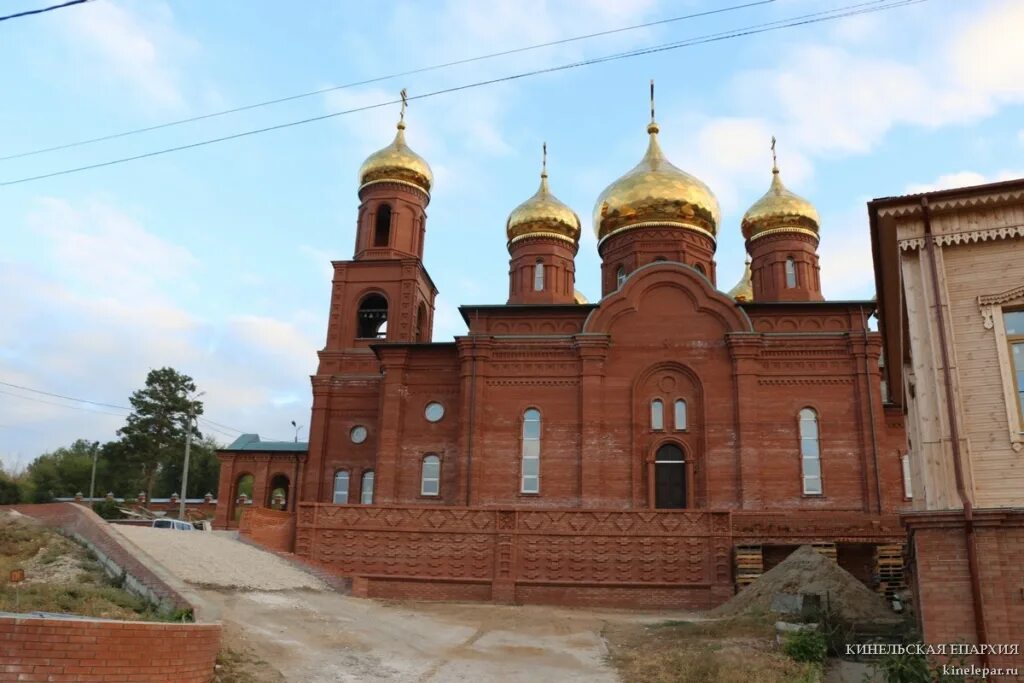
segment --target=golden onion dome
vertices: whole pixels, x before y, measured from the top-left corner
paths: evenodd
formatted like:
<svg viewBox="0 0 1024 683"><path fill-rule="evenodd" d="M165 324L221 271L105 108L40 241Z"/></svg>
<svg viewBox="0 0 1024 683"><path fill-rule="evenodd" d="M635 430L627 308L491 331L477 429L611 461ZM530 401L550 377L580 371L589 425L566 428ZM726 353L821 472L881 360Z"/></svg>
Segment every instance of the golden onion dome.
<svg viewBox="0 0 1024 683"><path fill-rule="evenodd" d="M700 180L676 167L665 158L658 141L659 126L652 120L647 129L650 136L648 148L640 163L605 189L598 198L594 210L594 229L599 241L623 230L644 227L666 227L686 229L705 234L713 238L717 234L720 212L718 201L709 188Z"/></svg>
<svg viewBox="0 0 1024 683"><path fill-rule="evenodd" d="M752 275L751 268L751 260L748 254L745 260L745 265L743 274L737 284L728 292L728 296L739 303L744 303L753 301Z"/></svg>
<svg viewBox="0 0 1024 683"><path fill-rule="evenodd" d="M550 191L546 166L546 146L545 144L540 186L536 193L512 211L507 221L506 230L509 246L518 241L527 237L549 237L566 241L577 246L581 232L581 222L577 214L569 207L556 198Z"/></svg>
<svg viewBox="0 0 1024 683"><path fill-rule="evenodd" d="M587 304L589 303L585 295L577 289L574 289L574 293L573 297L574 303L579 304Z"/></svg>
<svg viewBox="0 0 1024 683"><path fill-rule="evenodd" d="M819 234L820 219L817 210L809 201L788 190L782 183L777 165L773 165L771 185L767 193L751 206L742 219L741 228L743 236L749 241L767 235L782 232L795 232L809 235L817 238Z"/></svg>
<svg viewBox="0 0 1024 683"><path fill-rule="evenodd" d="M433 179L432 171L425 160L408 147L405 138L404 112L397 125L397 133L392 143L369 156L359 168L360 190L369 185L381 182L394 182L411 185L420 189L429 195Z"/></svg>

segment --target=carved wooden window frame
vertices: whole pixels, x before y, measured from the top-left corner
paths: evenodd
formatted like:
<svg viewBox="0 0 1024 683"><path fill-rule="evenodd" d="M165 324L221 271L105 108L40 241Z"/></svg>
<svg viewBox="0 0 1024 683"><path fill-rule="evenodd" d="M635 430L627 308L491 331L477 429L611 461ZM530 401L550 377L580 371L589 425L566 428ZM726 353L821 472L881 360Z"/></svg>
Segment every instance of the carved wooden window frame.
<svg viewBox="0 0 1024 683"><path fill-rule="evenodd" d="M978 302L984 328L993 331L997 357L1002 384L1007 420L1009 444L1015 452L1020 452L1024 447L1024 424L1019 406L1013 363L1009 353L1010 345L1003 318L1004 310L1012 310L1024 307L1024 285L996 294L978 296Z"/></svg>

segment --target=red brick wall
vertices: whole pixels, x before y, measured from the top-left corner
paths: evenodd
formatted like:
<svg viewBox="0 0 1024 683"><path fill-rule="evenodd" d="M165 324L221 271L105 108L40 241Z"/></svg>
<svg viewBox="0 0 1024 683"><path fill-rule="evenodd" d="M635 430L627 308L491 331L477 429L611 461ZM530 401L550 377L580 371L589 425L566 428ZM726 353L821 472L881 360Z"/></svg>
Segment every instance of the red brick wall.
<svg viewBox="0 0 1024 683"><path fill-rule="evenodd" d="M244 510L239 525L239 533L251 541L276 551L291 552L293 547L295 528L295 515L289 512L273 510L253 506Z"/></svg>
<svg viewBox="0 0 1024 683"><path fill-rule="evenodd" d="M478 508L343 506L300 503L295 553L332 566L353 578L353 594L374 597L473 600L689 608L711 606L732 594L730 527L728 512L578 511L499 510Z"/></svg>
<svg viewBox="0 0 1024 683"><path fill-rule="evenodd" d="M206 683L212 679L220 638L221 624L174 624L88 620L66 620L0 617L0 682L149 683Z"/></svg>
<svg viewBox="0 0 1024 683"><path fill-rule="evenodd" d="M905 515L904 522L910 530L913 555L914 591L919 603L918 613L925 641L933 643L977 642L962 512L922 512ZM977 510L975 514L975 532L977 540L982 598L988 644L1020 643L1024 630L1024 572L1020 559L1024 556L1024 510ZM1024 671L1024 656L996 656L990 658L990 666L1019 667Z"/></svg>

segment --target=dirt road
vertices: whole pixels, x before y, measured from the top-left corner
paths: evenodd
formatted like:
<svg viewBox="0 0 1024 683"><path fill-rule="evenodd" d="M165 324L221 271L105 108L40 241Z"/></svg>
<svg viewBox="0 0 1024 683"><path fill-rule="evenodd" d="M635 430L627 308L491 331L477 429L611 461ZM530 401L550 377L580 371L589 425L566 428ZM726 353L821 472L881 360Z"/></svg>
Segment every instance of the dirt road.
<svg viewBox="0 0 1024 683"><path fill-rule="evenodd" d="M374 683L531 682L539 681L613 683L618 678L604 659L607 651L601 633L606 623L664 620L665 614L647 617L626 612L448 603L389 603L355 598L332 591L320 581L275 556L222 535L120 527L125 536L180 578L201 588L203 597L221 608L229 648L249 650L289 681L308 683Z"/></svg>

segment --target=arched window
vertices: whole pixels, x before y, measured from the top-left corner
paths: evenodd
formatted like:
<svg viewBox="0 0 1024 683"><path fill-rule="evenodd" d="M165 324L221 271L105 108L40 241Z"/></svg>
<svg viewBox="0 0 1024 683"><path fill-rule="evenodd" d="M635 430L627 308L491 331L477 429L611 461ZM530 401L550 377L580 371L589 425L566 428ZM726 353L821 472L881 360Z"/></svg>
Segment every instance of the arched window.
<svg viewBox="0 0 1024 683"><path fill-rule="evenodd" d="M805 408L799 412L799 423L800 447L802 459L803 493L810 495L821 495L822 489L819 434L817 413L813 409Z"/></svg>
<svg viewBox="0 0 1024 683"><path fill-rule="evenodd" d="M694 265L696 268L702 275L707 276L706 270L703 264L699 263L698 263Z"/></svg>
<svg viewBox="0 0 1024 683"><path fill-rule="evenodd" d="M373 503L374 475L374 470L368 470L363 473L361 483L361 492L360 503L363 504L368 505Z"/></svg>
<svg viewBox="0 0 1024 683"><path fill-rule="evenodd" d="M338 504L347 504L349 495L349 480L350 476L348 470L340 470L335 473L334 478L333 503Z"/></svg>
<svg viewBox="0 0 1024 683"><path fill-rule="evenodd" d="M421 495L428 496L436 496L439 494L440 472L441 461L438 456L431 454L423 457L421 472Z"/></svg>
<svg viewBox="0 0 1024 683"><path fill-rule="evenodd" d="M664 430L664 411L663 402L659 399L652 400L650 405L651 411L651 430Z"/></svg>
<svg viewBox="0 0 1024 683"><path fill-rule="evenodd" d="M676 430L687 430L687 405L685 400L680 399L675 401L674 406L674 426Z"/></svg>
<svg viewBox="0 0 1024 683"><path fill-rule="evenodd" d="M796 273L795 262L793 258L789 256L785 263L785 280L787 288L795 288L797 285L797 277Z"/></svg>
<svg viewBox="0 0 1024 683"><path fill-rule="evenodd" d="M425 303L421 302L417 308L416 321L416 342L426 342L428 339L428 318L427 309Z"/></svg>
<svg viewBox="0 0 1024 683"><path fill-rule="evenodd" d="M521 493L539 493L539 469L541 442L541 415L539 410L531 408L525 411L523 415L521 469Z"/></svg>
<svg viewBox="0 0 1024 683"><path fill-rule="evenodd" d="M374 293L363 298L359 306L357 317L357 337L365 339L385 339L387 330L388 304L387 300L383 295Z"/></svg>
<svg viewBox="0 0 1024 683"><path fill-rule="evenodd" d="M385 247L389 245L392 214L392 210L389 204L380 204L376 214L373 247Z"/></svg>
<svg viewBox="0 0 1024 683"><path fill-rule="evenodd" d="M624 266L620 266L617 271L616 278L616 283L617 288L621 288L626 279L627 275L626 270Z"/></svg>
<svg viewBox="0 0 1024 683"><path fill-rule="evenodd" d="M534 291L543 291L545 286L545 277L543 260L539 259L535 262L534 271L534 281L533 285Z"/></svg>

